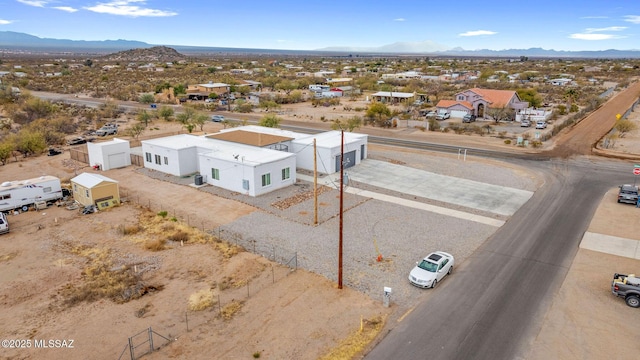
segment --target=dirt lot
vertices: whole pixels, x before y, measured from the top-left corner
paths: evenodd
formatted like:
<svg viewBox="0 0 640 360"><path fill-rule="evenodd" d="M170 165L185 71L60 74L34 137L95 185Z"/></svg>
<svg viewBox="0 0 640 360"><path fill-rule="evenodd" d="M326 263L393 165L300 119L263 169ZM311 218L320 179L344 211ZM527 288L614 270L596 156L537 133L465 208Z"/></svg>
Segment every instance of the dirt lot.
<svg viewBox="0 0 640 360"><path fill-rule="evenodd" d="M178 231L184 222L196 227L209 228L229 222L256 209L230 200L197 196L194 189L148 178L130 169L118 169L118 178L127 179L120 184L126 194L135 194L122 207L86 216L59 206L9 217L12 233L1 236L0 257L0 332L2 339L32 340L31 349L3 349L0 358L15 359L65 358L70 359L129 357L128 339L133 336L137 356L147 349L147 328L152 327L154 345L164 347L147 358L217 358L318 359L339 344L360 329L361 321L374 335L378 320L397 317L407 309L382 307L379 301L346 288L339 290L325 278L302 270L295 271L219 242L207 235L190 233L186 241L168 241L159 252L154 242ZM613 312L636 323L640 313L611 296L608 286L612 272L630 270L640 274L640 261L580 250L563 286L558 293L540 334L532 342L531 358L594 359L612 355L616 359L635 358L613 351L611 344L626 342L624 349L637 342L633 328L611 318ZM12 162L0 168L2 181L31 178L47 173L67 180L82 171L91 171L68 160L68 153L54 157L41 157ZM135 284L133 293L142 296L124 303L110 299L108 291L114 284L99 276L133 271ZM621 215L617 210L623 209L633 216L635 208L617 206L607 193L590 231L607 233ZM172 206L181 214L177 222L147 212L142 205L158 198L157 194L170 194ZM74 340L72 349L34 349L34 340ZM625 151L640 151L640 129L615 143ZM209 302L212 306L202 311L189 310L189 299L200 291L200 304ZM456 136L397 129L396 133L424 138ZM147 230L124 236L123 229L135 228L137 224L146 224ZM206 124L205 132L215 132L222 125ZM484 141L479 137L466 137L468 142ZM174 124L162 131L179 131ZM199 214L216 214L214 222L209 216Z"/></svg>
<svg viewBox="0 0 640 360"><path fill-rule="evenodd" d="M54 206L45 211L24 213L9 217L12 233L3 236L0 254L0 331L3 339L74 339L74 349L5 349L0 357L16 359L66 358L70 359L101 358L117 358L127 345L128 338L143 331L134 341L143 342L148 339L146 329L150 327L159 334L153 338L155 347L168 342L158 335L176 340L154 356L158 358L209 358L213 348L217 358L251 358L255 353L264 358L317 359L361 327L361 320L383 319L390 311L368 297L347 288L340 290L325 278L299 269L295 271L267 260L200 235L190 235L185 242L167 241L165 250L155 251L154 241L177 231L181 223L162 218L131 201L118 208L89 215ZM195 196L195 189L147 178L130 169L121 169L118 178L126 177L125 191L137 193L136 202L144 204L158 194L171 194L172 206L185 214L196 208L202 213L216 214L216 224L222 224L255 210L249 206L221 198L209 199ZM23 179L46 173L66 178L72 178L74 169L66 154L54 157L42 157L4 166L1 175L6 179ZM95 279L96 270L110 272L137 270L138 283L147 293L139 298L121 304L104 295L113 284ZM202 311L188 310L190 296L199 291L212 294L214 306ZM133 227L139 223L154 229L131 235L122 235L122 227ZM209 223L208 219L192 214L188 220L193 224ZM97 294L87 294L86 286L98 288ZM138 355L149 348L146 344L137 350Z"/></svg>

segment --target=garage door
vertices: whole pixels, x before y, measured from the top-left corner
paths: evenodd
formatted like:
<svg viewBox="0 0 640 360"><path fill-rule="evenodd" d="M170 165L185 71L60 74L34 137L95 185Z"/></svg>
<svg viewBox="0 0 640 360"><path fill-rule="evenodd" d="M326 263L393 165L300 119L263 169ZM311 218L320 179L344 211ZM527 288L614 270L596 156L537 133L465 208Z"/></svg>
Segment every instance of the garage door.
<svg viewBox="0 0 640 360"><path fill-rule="evenodd" d="M110 154L108 157L108 165L107 169L111 169L124 167L127 166L125 154L123 151L122 153Z"/></svg>
<svg viewBox="0 0 640 360"><path fill-rule="evenodd" d="M344 154L345 161L344 164L344 169L351 168L349 167L355 166L356 162L356 150L354 150ZM335 167L336 172L340 172L340 156L339 154L336 158Z"/></svg>

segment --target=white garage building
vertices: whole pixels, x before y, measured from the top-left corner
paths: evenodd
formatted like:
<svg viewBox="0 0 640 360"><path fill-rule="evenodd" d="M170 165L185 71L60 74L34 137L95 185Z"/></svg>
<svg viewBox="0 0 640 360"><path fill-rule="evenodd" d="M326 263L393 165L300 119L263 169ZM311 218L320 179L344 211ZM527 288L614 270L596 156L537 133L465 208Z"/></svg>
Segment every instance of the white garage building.
<svg viewBox="0 0 640 360"><path fill-rule="evenodd" d="M125 167L131 165L130 149L130 145L129 141L116 138L110 141L96 143L90 142L87 143L87 148L90 166L99 166L101 170L107 170Z"/></svg>

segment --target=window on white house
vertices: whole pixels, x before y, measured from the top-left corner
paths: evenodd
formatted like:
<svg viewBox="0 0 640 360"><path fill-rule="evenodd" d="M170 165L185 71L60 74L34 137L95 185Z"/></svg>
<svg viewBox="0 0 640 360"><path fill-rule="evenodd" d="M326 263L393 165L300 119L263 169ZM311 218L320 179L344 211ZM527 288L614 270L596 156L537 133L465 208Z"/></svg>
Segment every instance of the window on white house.
<svg viewBox="0 0 640 360"><path fill-rule="evenodd" d="M156 164L161 165L161 156L159 155L155 155L155 162Z"/></svg>
<svg viewBox="0 0 640 360"><path fill-rule="evenodd" d="M168 165L168 157L165 156L164 159L164 164L167 165Z"/></svg>
<svg viewBox="0 0 640 360"><path fill-rule="evenodd" d="M213 168L211 169L212 179L216 180L220 180L219 169Z"/></svg>
<svg viewBox="0 0 640 360"><path fill-rule="evenodd" d="M290 168L288 167L282 169L282 180L286 180L290 178Z"/></svg>
<svg viewBox="0 0 640 360"><path fill-rule="evenodd" d="M151 153L147 152L145 154L145 158L146 162L152 162L152 157Z"/></svg>
<svg viewBox="0 0 640 360"><path fill-rule="evenodd" d="M270 173L266 173L268 174L263 174L261 178L262 178L262 186L265 187L270 185L271 183L270 177Z"/></svg>

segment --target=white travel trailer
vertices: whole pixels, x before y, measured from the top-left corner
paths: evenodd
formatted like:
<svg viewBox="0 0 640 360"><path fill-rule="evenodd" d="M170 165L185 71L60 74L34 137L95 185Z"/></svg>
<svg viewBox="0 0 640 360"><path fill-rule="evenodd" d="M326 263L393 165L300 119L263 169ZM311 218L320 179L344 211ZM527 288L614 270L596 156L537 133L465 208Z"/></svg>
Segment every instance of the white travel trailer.
<svg viewBox="0 0 640 360"><path fill-rule="evenodd" d="M31 179L19 181L11 181L3 182L0 186L0 211L9 211L19 209L26 211L36 202L42 201L51 202L63 198L61 183L59 178L47 175Z"/></svg>

